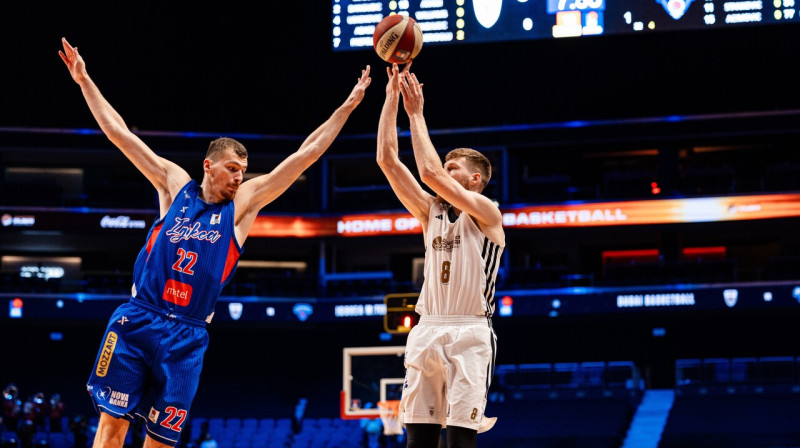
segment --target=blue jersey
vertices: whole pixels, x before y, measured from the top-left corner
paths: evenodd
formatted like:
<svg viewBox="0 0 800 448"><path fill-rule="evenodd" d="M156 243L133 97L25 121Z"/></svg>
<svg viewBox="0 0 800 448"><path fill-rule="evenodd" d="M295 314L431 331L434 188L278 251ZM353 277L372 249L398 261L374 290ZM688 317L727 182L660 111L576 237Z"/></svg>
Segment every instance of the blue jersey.
<svg viewBox="0 0 800 448"><path fill-rule="evenodd" d="M138 255L134 268L132 295L134 299L146 302L170 313L208 322L212 319L216 302L223 288L232 278L242 251L235 237L234 228L234 202L230 201L214 204L207 203L199 198L200 186L192 179L180 191L165 216L154 223L149 232L146 243Z"/></svg>

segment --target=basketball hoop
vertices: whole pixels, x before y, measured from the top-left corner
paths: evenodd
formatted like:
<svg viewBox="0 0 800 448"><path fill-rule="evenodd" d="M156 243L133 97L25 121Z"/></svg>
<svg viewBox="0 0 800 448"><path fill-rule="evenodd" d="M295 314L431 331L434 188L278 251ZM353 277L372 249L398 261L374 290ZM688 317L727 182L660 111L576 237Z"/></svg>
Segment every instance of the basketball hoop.
<svg viewBox="0 0 800 448"><path fill-rule="evenodd" d="M403 425L399 419L399 408L400 400L387 400L385 401L378 401L377 405L381 419L383 423L383 431L385 435L398 435L403 434Z"/></svg>

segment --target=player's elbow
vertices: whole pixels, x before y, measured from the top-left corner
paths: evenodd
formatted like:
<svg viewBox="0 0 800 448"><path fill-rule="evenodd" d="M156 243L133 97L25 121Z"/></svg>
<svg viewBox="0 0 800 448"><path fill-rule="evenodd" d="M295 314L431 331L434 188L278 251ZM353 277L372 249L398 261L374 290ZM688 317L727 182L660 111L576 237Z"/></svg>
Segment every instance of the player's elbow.
<svg viewBox="0 0 800 448"><path fill-rule="evenodd" d="M437 183L440 175L440 171L432 167L427 166L419 167L419 172L420 180L427 185L429 185Z"/></svg>
<svg viewBox="0 0 800 448"><path fill-rule="evenodd" d="M327 148L327 146L322 145L317 142L312 142L311 144L305 145L297 152L296 156L301 162L301 163L307 167L311 165L315 162L320 158Z"/></svg>
<svg viewBox="0 0 800 448"><path fill-rule="evenodd" d="M401 162L397 156L397 152L396 148L388 147L381 146L379 145L376 157L376 161L379 166L383 169L390 169L400 165Z"/></svg>
<svg viewBox="0 0 800 448"><path fill-rule="evenodd" d="M392 162L392 158L388 156L382 151L379 149L377 153L376 160L377 163L380 168L385 170L386 169L390 167Z"/></svg>

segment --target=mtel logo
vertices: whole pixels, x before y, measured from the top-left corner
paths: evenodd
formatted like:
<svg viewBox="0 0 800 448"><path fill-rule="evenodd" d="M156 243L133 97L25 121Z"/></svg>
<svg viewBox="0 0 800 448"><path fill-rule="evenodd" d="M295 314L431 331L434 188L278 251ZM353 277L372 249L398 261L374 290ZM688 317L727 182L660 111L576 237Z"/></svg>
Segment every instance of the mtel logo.
<svg viewBox="0 0 800 448"><path fill-rule="evenodd" d="M171 279L168 279L166 283L162 296L165 301L181 306L186 306L190 303L192 291L192 286L188 284Z"/></svg>

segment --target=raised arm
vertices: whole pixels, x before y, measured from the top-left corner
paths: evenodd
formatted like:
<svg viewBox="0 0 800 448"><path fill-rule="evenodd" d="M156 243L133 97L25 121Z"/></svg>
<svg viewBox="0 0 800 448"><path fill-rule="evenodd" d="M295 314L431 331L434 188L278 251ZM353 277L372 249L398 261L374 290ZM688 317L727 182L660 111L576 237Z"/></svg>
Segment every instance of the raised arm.
<svg viewBox="0 0 800 448"><path fill-rule="evenodd" d="M90 110L96 121L106 136L136 167L153 185L158 192L162 217L171 204L174 196L184 184L190 180L188 173L177 165L155 154L145 143L129 130L122 118L103 96L94 82L89 76L83 58L78 52L78 48L70 45L66 39L62 38L63 51L59 51L59 55L67 67L73 79L79 86Z"/></svg>
<svg viewBox="0 0 800 448"><path fill-rule="evenodd" d="M406 111L409 117L412 144L419 173L421 180L435 192L450 204L473 217L487 236L494 241L500 244L504 244L504 238L502 228L502 216L497 206L483 194L469 190L463 186L446 172L441 160L430 138L423 112L424 99L421 85L414 73L407 73L400 82L400 89Z"/></svg>
<svg viewBox="0 0 800 448"><path fill-rule="evenodd" d="M424 231L426 231L430 204L435 198L423 189L414 177L406 165L401 162L398 155L399 149L396 123L400 93L400 78L407 73L411 63L408 63L401 74L396 63L391 68L387 67L388 82L386 88L386 98L381 112L377 137L377 163L386 177L392 189L405 207L420 223Z"/></svg>
<svg viewBox="0 0 800 448"><path fill-rule="evenodd" d="M366 88L371 84L370 66L366 66L356 84L345 101L335 110L331 116L307 137L296 152L291 154L269 173L254 178L242 183L234 200L236 204L236 216L235 220L237 241L243 243L260 209L279 197L292 183L326 151L336 138L351 114L364 98Z"/></svg>

